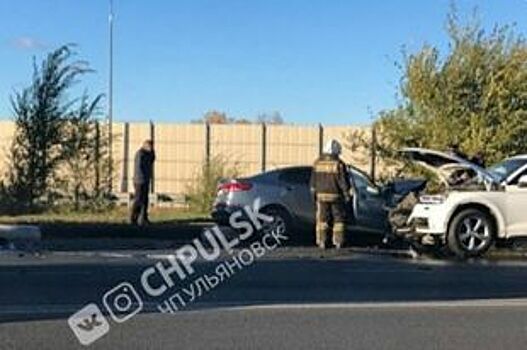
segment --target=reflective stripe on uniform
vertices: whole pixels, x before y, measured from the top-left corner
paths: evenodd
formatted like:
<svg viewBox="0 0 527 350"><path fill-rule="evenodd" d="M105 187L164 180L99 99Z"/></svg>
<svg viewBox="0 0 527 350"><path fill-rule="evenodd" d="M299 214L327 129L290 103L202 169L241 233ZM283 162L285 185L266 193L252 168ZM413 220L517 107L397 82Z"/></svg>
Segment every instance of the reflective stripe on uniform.
<svg viewBox="0 0 527 350"><path fill-rule="evenodd" d="M338 173L338 164L340 163L333 161L326 161L320 160L315 163L315 172L320 173Z"/></svg>
<svg viewBox="0 0 527 350"><path fill-rule="evenodd" d="M329 224L326 222L322 222L320 221L316 223L316 230L319 231L325 231L329 228Z"/></svg>
<svg viewBox="0 0 527 350"><path fill-rule="evenodd" d="M317 222L316 229L316 244L318 245L322 243L325 243L327 237L329 225L325 222Z"/></svg>
<svg viewBox="0 0 527 350"><path fill-rule="evenodd" d="M331 202L340 199L340 195L339 194L331 193L317 193L316 195L318 200L326 202Z"/></svg>
<svg viewBox="0 0 527 350"><path fill-rule="evenodd" d="M341 222L335 222L333 225L333 232L336 233L341 233L345 231L345 223Z"/></svg>
<svg viewBox="0 0 527 350"><path fill-rule="evenodd" d="M345 224L342 222L335 222L333 226L333 235L332 239L334 244L337 245L343 245L345 237L344 236Z"/></svg>

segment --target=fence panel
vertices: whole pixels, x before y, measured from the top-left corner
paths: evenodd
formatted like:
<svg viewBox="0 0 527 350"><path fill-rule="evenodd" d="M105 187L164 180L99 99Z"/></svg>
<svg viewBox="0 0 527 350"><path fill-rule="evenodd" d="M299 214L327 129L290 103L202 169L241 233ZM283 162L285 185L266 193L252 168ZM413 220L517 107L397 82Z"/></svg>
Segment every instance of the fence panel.
<svg viewBox="0 0 527 350"><path fill-rule="evenodd" d="M2 177L6 173L8 165L8 156L12 141L14 136L15 128L15 124L10 121L0 121L0 155L2 162L0 170Z"/></svg>
<svg viewBox="0 0 527 350"><path fill-rule="evenodd" d="M225 125L210 125L208 134L206 124L192 124L158 123L153 128L157 159L155 166L154 190L159 193L184 194L190 184L194 181L201 167L207 161L207 144L210 158L220 156L227 160L229 166L236 166L243 176L253 175L261 171L281 167L295 165L311 165L318 156L322 143L333 137L343 144L343 159L368 172L370 165L370 158L366 151L351 151L348 138L353 131L362 130L367 136L371 135L369 128L361 128L349 126L331 126L327 127L286 125L237 124ZM150 123L114 123L113 130L114 192L133 192L132 182L135 153L146 139L152 138L152 127ZM7 154L14 132L14 123L10 121L0 121L0 171L3 175L7 169ZM103 123L101 129L106 130Z"/></svg>
<svg viewBox="0 0 527 350"><path fill-rule="evenodd" d="M308 165L312 164L319 154L319 128L316 126L303 126L281 125L267 125L267 168L271 169L285 166L296 165Z"/></svg>
<svg viewBox="0 0 527 350"><path fill-rule="evenodd" d="M210 125L211 134L210 132L211 140L210 139L211 148L211 157L219 157L227 161L227 166L235 167L244 175L248 175L255 174L261 171L262 163L262 131L263 129L261 125L242 125Z"/></svg>
<svg viewBox="0 0 527 350"><path fill-rule="evenodd" d="M195 178L205 160L205 146L206 144L205 125L201 124L155 124L155 139L156 155L157 159L155 165L155 191L162 193L185 193L187 188Z"/></svg>
<svg viewBox="0 0 527 350"><path fill-rule="evenodd" d="M127 179L125 170L123 167L125 160L125 156L124 152L125 142L124 135L125 123L112 123L112 131L113 135L112 142L112 159L113 163L112 178L112 183L113 191L121 192L126 184L125 180ZM108 124L100 121L99 125L100 135L104 137L108 137Z"/></svg>

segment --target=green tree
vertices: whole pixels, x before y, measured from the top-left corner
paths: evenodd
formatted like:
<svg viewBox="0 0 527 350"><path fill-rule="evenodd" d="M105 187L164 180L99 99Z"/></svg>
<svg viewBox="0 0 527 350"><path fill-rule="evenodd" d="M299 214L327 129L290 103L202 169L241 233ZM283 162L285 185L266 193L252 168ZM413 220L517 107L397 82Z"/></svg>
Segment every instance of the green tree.
<svg viewBox="0 0 527 350"><path fill-rule="evenodd" d="M67 175L61 177L61 183L67 198L71 201L74 210L96 208L106 203L106 195L109 190L108 176L109 148L109 139L97 118L100 111L99 105L103 96L99 95L91 101L86 92L81 98L77 107L72 112L68 119L68 123L64 124L62 151L64 156L63 173Z"/></svg>
<svg viewBox="0 0 527 350"><path fill-rule="evenodd" d="M482 30L476 15L466 24L461 24L454 9L448 17L447 27L450 43L448 52L442 56L437 48L427 45L416 53L404 55L400 88L401 104L398 108L381 113L377 126L382 139L379 149L385 150L386 155L394 155L393 150L406 146L415 146L442 149L453 143L459 144L462 150L470 155L482 151L491 163L509 155L527 152L527 45L523 38L510 26L496 26L490 33Z"/></svg>
<svg viewBox="0 0 527 350"><path fill-rule="evenodd" d="M71 160L72 154L80 152L84 144L79 144L74 152L71 148L71 131L86 121L85 113L94 111L101 97L97 97L89 106L86 98L70 99L68 93L81 76L91 71L86 62L75 59L75 53L72 45L65 45L47 55L40 65L34 63L33 76L30 86L14 94L11 99L14 115L15 133L9 156L9 170L3 187L8 198L12 199L17 210L34 209L38 203L48 203L52 201L61 177L59 171L66 160ZM83 132L79 128L76 132Z"/></svg>
<svg viewBox="0 0 527 350"><path fill-rule="evenodd" d="M229 165L228 158L221 155L217 155L212 157L209 162L204 162L201 167L192 184L187 189L189 205L191 210L202 213L208 213L211 209L216 196L219 182L224 179L235 178L240 174L238 164Z"/></svg>

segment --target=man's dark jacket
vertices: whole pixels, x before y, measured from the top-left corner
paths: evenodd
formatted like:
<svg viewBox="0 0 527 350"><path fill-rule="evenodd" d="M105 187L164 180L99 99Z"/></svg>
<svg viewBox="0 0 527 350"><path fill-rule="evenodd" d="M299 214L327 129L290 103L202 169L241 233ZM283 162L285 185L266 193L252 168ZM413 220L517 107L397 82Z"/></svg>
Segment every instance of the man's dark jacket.
<svg viewBox="0 0 527 350"><path fill-rule="evenodd" d="M155 152L146 150L142 148L136 152L134 164L134 174L133 181L138 184L147 183L151 180L153 172L153 164L155 160Z"/></svg>

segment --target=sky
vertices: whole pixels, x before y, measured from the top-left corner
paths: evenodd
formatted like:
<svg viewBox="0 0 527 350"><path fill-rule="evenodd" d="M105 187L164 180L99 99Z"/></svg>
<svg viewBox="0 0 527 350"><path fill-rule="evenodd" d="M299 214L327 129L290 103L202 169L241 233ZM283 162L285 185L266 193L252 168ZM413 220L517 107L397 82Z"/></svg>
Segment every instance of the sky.
<svg viewBox="0 0 527 350"><path fill-rule="evenodd" d="M402 61L401 48L413 53L426 43L437 46L445 52L448 46L444 23L452 0L156 0L114 0L114 118L119 121L187 122L199 118L209 110L225 111L231 117L252 119L261 114L279 112L287 122L298 124L367 124L377 112L395 107L398 103L397 90L401 73L394 62ZM39 60L48 52L65 43L77 43L78 58L88 60L95 73L83 78L76 89L86 89L93 95L107 92L108 70L108 0L0 0L0 120L12 116L9 97L13 92L27 86L31 78L33 57ZM477 6L483 26L488 29L497 24L516 24L517 31L523 34L527 31L527 0L457 0L456 4L462 17L467 18Z"/></svg>

